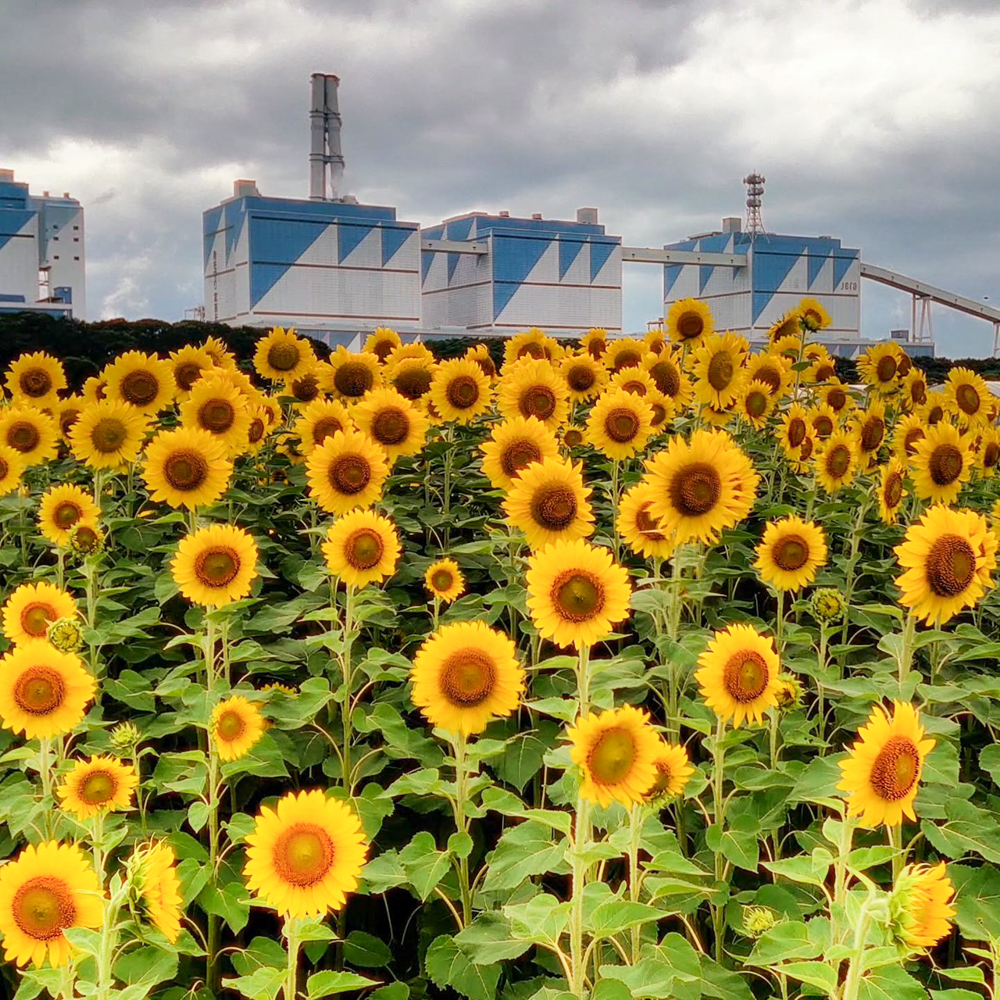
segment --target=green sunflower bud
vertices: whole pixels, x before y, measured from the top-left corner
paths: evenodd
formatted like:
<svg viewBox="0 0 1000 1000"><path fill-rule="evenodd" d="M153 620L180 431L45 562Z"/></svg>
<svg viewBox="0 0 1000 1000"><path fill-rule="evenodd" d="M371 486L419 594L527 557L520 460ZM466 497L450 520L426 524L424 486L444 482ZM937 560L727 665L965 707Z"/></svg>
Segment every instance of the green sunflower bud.
<svg viewBox="0 0 1000 1000"><path fill-rule="evenodd" d="M827 587L815 589L811 601L811 610L814 617L821 622L831 623L842 619L847 609L846 600L839 590Z"/></svg>
<svg viewBox="0 0 1000 1000"><path fill-rule="evenodd" d="M63 652L77 652L83 647L84 643L82 628L78 622L70 618L60 618L50 624L47 631L47 639L52 646Z"/></svg>

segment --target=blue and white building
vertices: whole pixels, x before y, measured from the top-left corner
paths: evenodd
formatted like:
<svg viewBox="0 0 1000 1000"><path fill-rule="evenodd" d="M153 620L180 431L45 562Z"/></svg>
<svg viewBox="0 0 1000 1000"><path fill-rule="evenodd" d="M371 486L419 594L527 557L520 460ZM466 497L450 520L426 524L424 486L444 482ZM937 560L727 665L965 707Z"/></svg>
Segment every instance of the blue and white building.
<svg viewBox="0 0 1000 1000"><path fill-rule="evenodd" d="M26 183L15 181L13 170L0 170L0 312L35 311L82 319L86 317L84 211L80 203L66 193L61 197L53 197L47 191L41 196L32 196Z"/></svg>

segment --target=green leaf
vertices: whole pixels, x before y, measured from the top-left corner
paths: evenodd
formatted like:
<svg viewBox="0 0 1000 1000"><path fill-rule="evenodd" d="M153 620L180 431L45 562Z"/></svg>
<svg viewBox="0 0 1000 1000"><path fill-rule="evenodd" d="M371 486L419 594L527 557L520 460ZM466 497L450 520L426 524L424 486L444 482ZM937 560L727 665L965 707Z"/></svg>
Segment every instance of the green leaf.
<svg viewBox="0 0 1000 1000"><path fill-rule="evenodd" d="M899 966L895 965L881 968L861 980L858 993L858 1000L926 1000L927 994L922 985Z"/></svg>
<svg viewBox="0 0 1000 1000"><path fill-rule="evenodd" d="M561 863L563 852L563 844L554 840L550 828L533 820L527 820L512 827L505 832L488 858L488 870L483 885L483 891L488 893L514 889L531 876L557 870Z"/></svg>
<svg viewBox="0 0 1000 1000"><path fill-rule="evenodd" d="M437 851L433 836L428 831L420 831L397 856L405 871L407 879L414 888L422 901L427 900L451 866L451 859L448 852Z"/></svg>
<svg viewBox="0 0 1000 1000"><path fill-rule="evenodd" d="M234 990L251 1000L274 1000L283 983L286 970L262 966L249 975L232 978L223 980L223 987Z"/></svg>
<svg viewBox="0 0 1000 1000"><path fill-rule="evenodd" d="M793 959L812 959L821 954L822 946L819 942L811 939L808 926L800 922L784 921L765 932L756 943L748 960L750 964L765 967Z"/></svg>
<svg viewBox="0 0 1000 1000"><path fill-rule="evenodd" d="M964 937L972 941L987 941L991 938L1000 937L1000 870L988 864L975 868L964 865L950 864L946 870L956 888L956 897L952 904L956 911L956 922Z"/></svg>
<svg viewBox="0 0 1000 1000"><path fill-rule="evenodd" d="M796 882L820 886L824 886L830 863L829 851L817 856L818 851L814 851L812 855L800 855L773 862L764 862L763 866L775 874Z"/></svg>
<svg viewBox="0 0 1000 1000"><path fill-rule="evenodd" d="M557 944L567 925L571 908L569 900L564 902L547 893L540 893L525 903L509 904L503 907L503 913L508 919L512 936L525 941L540 943Z"/></svg>
<svg viewBox="0 0 1000 1000"><path fill-rule="evenodd" d="M115 975L128 984L144 983L148 988L166 980L171 980L176 977L178 966L178 956L175 951L155 946L144 946L123 953L114 966Z"/></svg>
<svg viewBox="0 0 1000 1000"><path fill-rule="evenodd" d="M585 925L596 938L607 938L632 927L659 920L666 915L663 911L656 907L627 900L618 895L614 895L606 883L596 882L587 886L584 893L584 913Z"/></svg>
<svg viewBox="0 0 1000 1000"><path fill-rule="evenodd" d="M508 816L534 820L569 836L571 829L572 817L570 813L551 810L526 808L519 798L506 790L495 787L485 788L482 794L482 802L484 807Z"/></svg>
<svg viewBox="0 0 1000 1000"><path fill-rule="evenodd" d="M378 981L368 979L355 973L324 970L309 976L307 983L307 994L308 1000L318 1000L323 997L362 989L378 985Z"/></svg>
<svg viewBox="0 0 1000 1000"><path fill-rule="evenodd" d="M425 957L425 966L428 976L434 984L441 988L449 986L470 1000L494 1000L502 967L497 963L490 965L476 965L462 953L452 937L442 934L431 943Z"/></svg>
<svg viewBox="0 0 1000 1000"><path fill-rule="evenodd" d="M368 996L368 1000L408 1000L410 993L410 987L404 982L393 982L372 991Z"/></svg>
<svg viewBox="0 0 1000 1000"><path fill-rule="evenodd" d="M971 803L960 800L949 800L945 807L947 822L942 824L924 820L921 825L921 830L933 847L948 858L957 859L970 852L977 853L987 860L1000 864L1000 825L993 814Z"/></svg>
<svg viewBox="0 0 1000 1000"><path fill-rule="evenodd" d="M829 964L819 961L799 961L786 963L780 966L781 972L803 982L821 989L831 996L835 993L837 986L837 970Z"/></svg>
<svg viewBox="0 0 1000 1000"><path fill-rule="evenodd" d="M515 938L508 918L503 914L492 911L487 911L478 915L475 920L458 933L454 939L460 950L475 964L488 964L518 957L531 947L531 941Z"/></svg>
<svg viewBox="0 0 1000 1000"><path fill-rule="evenodd" d="M344 960L354 966L378 968L389 964L392 959L392 951L381 939L363 931L356 930L349 933L343 944Z"/></svg>

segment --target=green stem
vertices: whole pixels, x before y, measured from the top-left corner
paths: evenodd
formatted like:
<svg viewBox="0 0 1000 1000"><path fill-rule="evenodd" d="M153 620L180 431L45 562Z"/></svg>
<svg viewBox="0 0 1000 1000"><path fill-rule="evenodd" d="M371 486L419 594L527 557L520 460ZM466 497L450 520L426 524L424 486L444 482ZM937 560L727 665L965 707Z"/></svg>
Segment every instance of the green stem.
<svg viewBox="0 0 1000 1000"><path fill-rule="evenodd" d="M455 762L455 783L456 787L455 808L456 829L461 834L468 834L468 820L466 814L466 804L468 796L468 781L469 777L466 736L460 733L455 737L453 745ZM463 923L467 927L472 918L472 903L468 854L463 850L463 857L459 858L458 871L462 908Z"/></svg>
<svg viewBox="0 0 1000 1000"><path fill-rule="evenodd" d="M219 757L213 741L210 736L209 744L207 794L208 798L209 863L210 877L213 883L217 883L220 849L219 798ZM220 931L220 918L214 914L209 914L206 963L206 980L211 990L217 993L219 978L218 960Z"/></svg>
<svg viewBox="0 0 1000 1000"><path fill-rule="evenodd" d="M894 882L898 879L903 867L905 859L905 853L902 842L902 825L900 824L887 827L888 840L889 846L893 848L894 852L892 859L892 869Z"/></svg>
<svg viewBox="0 0 1000 1000"><path fill-rule="evenodd" d="M643 815L642 805L633 805L630 810L629 817L628 873L629 895L630 902L639 902L641 883L641 879L638 863L638 852L641 835ZM633 964L638 963L641 944L641 928L637 925L631 930L631 960Z"/></svg>
<svg viewBox="0 0 1000 1000"><path fill-rule="evenodd" d="M867 899L861 906L857 921L853 945L853 950L849 963L848 971L844 984L841 1000L857 1000L864 967L864 960L865 946L871 923Z"/></svg>
<svg viewBox="0 0 1000 1000"><path fill-rule="evenodd" d="M724 831L725 813L726 804L724 794L724 723L721 718L717 720L712 749L713 765L712 787L713 793L713 817L721 838ZM724 938L725 906L713 905L712 910L715 945L715 958L717 962L722 962L724 955ZM714 856L715 883L723 883L725 879L725 859L721 851L715 851Z"/></svg>
<svg viewBox="0 0 1000 1000"><path fill-rule="evenodd" d="M916 619L914 615L907 613L901 635L901 641L898 658L898 680L900 688L900 696L902 699L902 689L911 668L914 648L915 630Z"/></svg>
<svg viewBox="0 0 1000 1000"><path fill-rule="evenodd" d="M342 711L343 743L342 747L343 765L343 780L345 789L351 794L353 788L351 762L351 748L353 737L351 713L353 680L352 671L352 649L354 637L354 608L355 588L351 585L347 585L345 599L344 630L344 647L341 659L344 689Z"/></svg>
<svg viewBox="0 0 1000 1000"><path fill-rule="evenodd" d="M284 923L284 934L286 938L288 960L283 991L284 1000L294 1000L297 988L297 974L298 958L301 941L298 935L297 918L287 917Z"/></svg>
<svg viewBox="0 0 1000 1000"><path fill-rule="evenodd" d="M204 653L206 690L210 693L215 686L216 678L215 664L216 660L216 627L215 622L210 613L206 613L205 618L206 629L203 654Z"/></svg>
<svg viewBox="0 0 1000 1000"><path fill-rule="evenodd" d="M106 853L104 847L104 826L106 813L102 809L93 818L93 826L92 833L94 864L99 883L103 890L105 879L105 871Z"/></svg>
<svg viewBox="0 0 1000 1000"><path fill-rule="evenodd" d="M589 803L580 797L577 804L575 832L573 847L571 912L570 919L570 958L572 974L569 990L582 1000L586 998L585 988L586 972L583 942L583 908L587 870L584 855L589 844L590 832Z"/></svg>
<svg viewBox="0 0 1000 1000"><path fill-rule="evenodd" d="M578 717L583 718L589 714L590 708L590 692L589 645L580 645L577 669L577 690L579 706Z"/></svg>

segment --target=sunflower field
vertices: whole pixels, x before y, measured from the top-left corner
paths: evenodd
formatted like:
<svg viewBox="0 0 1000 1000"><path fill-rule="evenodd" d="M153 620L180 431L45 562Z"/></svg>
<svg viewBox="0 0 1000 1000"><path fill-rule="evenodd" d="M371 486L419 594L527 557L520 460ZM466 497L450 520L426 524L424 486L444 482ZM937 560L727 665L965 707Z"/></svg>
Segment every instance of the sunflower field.
<svg viewBox="0 0 1000 1000"><path fill-rule="evenodd" d="M843 384L816 335L829 321L821 304L806 298L770 330L768 350L752 353L743 337L716 330L704 304L686 299L641 341L592 331L573 344L531 329L504 342L502 365L482 343L447 361L383 328L355 354L339 347L326 361L294 330L272 329L241 359L215 336L164 356L127 350L82 385L69 385L62 361L39 350L20 355L7 369L0 415L0 628L0 929L4 997L111 1000L312 1000L348 994L373 1000L675 1000L828 997L834 1000L995 1000L1000 951L1000 631L996 593L998 405L981 376L957 366L934 388L896 344L877 345L859 360L860 385Z"/></svg>

